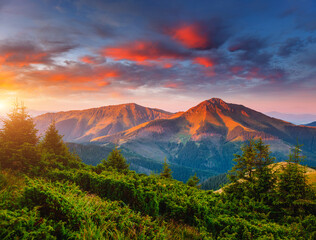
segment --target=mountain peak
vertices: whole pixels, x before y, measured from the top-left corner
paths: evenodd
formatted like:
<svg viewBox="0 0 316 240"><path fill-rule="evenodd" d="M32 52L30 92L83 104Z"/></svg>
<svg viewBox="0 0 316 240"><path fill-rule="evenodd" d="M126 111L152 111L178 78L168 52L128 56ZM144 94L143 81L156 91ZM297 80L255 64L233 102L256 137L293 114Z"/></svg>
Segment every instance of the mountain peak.
<svg viewBox="0 0 316 240"><path fill-rule="evenodd" d="M200 112L203 108L203 112L204 111L216 112L216 109L220 109L226 111L230 111L230 108L228 104L221 99L219 98L212 98L208 100L206 100L202 102L196 106L191 109L196 109L200 109Z"/></svg>
<svg viewBox="0 0 316 240"><path fill-rule="evenodd" d="M219 98L212 98L208 100L207 101L213 104L217 104L222 105L228 104L221 99Z"/></svg>

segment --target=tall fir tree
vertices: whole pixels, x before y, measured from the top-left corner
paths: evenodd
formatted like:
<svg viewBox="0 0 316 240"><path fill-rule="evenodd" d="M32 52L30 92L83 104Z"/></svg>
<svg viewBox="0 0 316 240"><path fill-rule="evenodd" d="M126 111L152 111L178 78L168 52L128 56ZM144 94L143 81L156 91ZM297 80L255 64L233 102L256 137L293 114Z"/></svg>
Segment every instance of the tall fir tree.
<svg viewBox="0 0 316 240"><path fill-rule="evenodd" d="M27 114L25 106L17 101L14 104L13 110L8 114L8 118L3 120L3 127L0 132L0 163L2 167L7 168L18 169L23 171L27 171L31 165L34 165L38 163L40 159L39 153L37 149L37 144L39 139L36 134L37 132L35 125L32 118Z"/></svg>
<svg viewBox="0 0 316 240"><path fill-rule="evenodd" d="M52 121L52 122L46 131L43 139L41 142L41 148L45 151L52 154L64 156L69 155L69 153L68 149L63 140L63 136L59 134L57 128L56 130L56 126L55 121Z"/></svg>
<svg viewBox="0 0 316 240"><path fill-rule="evenodd" d="M260 138L258 141L252 140L242 146L242 155L236 154L234 160L236 163L230 172L231 173L227 176L232 183L225 188L226 192L230 192L239 197L246 195L259 199L266 198L272 194L270 194L274 187L275 183L275 177L273 173L272 164L274 162L274 158L270 156L269 146L264 144Z"/></svg>
<svg viewBox="0 0 316 240"><path fill-rule="evenodd" d="M170 168L168 162L167 164L167 160L166 157L165 157L163 165L163 169L161 173L160 174L161 177L163 177L167 178L172 179L172 172Z"/></svg>
<svg viewBox="0 0 316 240"><path fill-rule="evenodd" d="M293 214L298 214L298 210L303 210L311 205L315 205L315 192L312 187L308 184L306 175L306 171L304 166L300 165L305 157L301 153L301 145L297 144L294 148L292 148L286 165L281 167L281 171L279 175L278 191L280 203ZM312 199L312 202L308 201Z"/></svg>

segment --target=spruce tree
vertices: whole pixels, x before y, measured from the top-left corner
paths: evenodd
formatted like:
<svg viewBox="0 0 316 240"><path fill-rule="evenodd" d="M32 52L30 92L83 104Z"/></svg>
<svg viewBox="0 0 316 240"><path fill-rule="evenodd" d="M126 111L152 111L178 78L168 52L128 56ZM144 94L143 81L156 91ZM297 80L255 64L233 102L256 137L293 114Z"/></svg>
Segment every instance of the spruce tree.
<svg viewBox="0 0 316 240"><path fill-rule="evenodd" d="M10 168L23 171L27 171L32 165L36 165L40 159L39 153L37 149L37 144L39 139L36 134L37 130L35 129L35 125L32 118L27 114L26 109L22 103L15 102L12 112L8 114L8 118L3 121L3 127L0 132L0 165L4 168Z"/></svg>
<svg viewBox="0 0 316 240"><path fill-rule="evenodd" d="M47 152L52 154L64 156L69 155L69 152L67 147L63 141L62 136L63 138L63 136L59 134L57 128L56 130L56 126L55 121L52 121L52 122L46 131L43 139L41 143L41 146L43 150Z"/></svg>
<svg viewBox="0 0 316 240"><path fill-rule="evenodd" d="M118 147L115 147L109 155L106 161L103 160L102 163L103 164L107 167L110 167L116 169L120 171L124 171L129 169L129 164L126 163L126 160L121 153L121 151L116 148Z"/></svg>
<svg viewBox="0 0 316 240"><path fill-rule="evenodd" d="M275 161L270 155L269 146L264 144L260 138L258 141L252 140L242 146L242 155L235 154L235 159L236 165L233 167L228 176L229 179L232 183L225 188L226 192L230 192L240 197L247 195L250 197L253 197L259 200L263 198L267 198L270 194L273 188L274 188L275 180L271 164Z"/></svg>
<svg viewBox="0 0 316 240"><path fill-rule="evenodd" d="M186 184L192 187L196 187L200 188L200 184L199 186L197 185L200 181L200 180L197 176L195 172L194 176L191 176L188 180Z"/></svg>
<svg viewBox="0 0 316 240"><path fill-rule="evenodd" d="M292 148L286 165L281 167L281 171L279 177L279 191L278 193L280 202L283 206L291 211L291 213L297 214L299 210L303 210L304 206L308 206L310 202L308 200L315 200L315 193L310 185L308 184L305 172L306 171L304 166L300 165L305 157L301 153L301 145L297 145L293 148Z"/></svg>
<svg viewBox="0 0 316 240"><path fill-rule="evenodd" d="M160 174L161 177L165 177L166 178L172 179L172 172L170 168L168 162L167 164L167 160L165 157L163 165L163 169L161 173Z"/></svg>

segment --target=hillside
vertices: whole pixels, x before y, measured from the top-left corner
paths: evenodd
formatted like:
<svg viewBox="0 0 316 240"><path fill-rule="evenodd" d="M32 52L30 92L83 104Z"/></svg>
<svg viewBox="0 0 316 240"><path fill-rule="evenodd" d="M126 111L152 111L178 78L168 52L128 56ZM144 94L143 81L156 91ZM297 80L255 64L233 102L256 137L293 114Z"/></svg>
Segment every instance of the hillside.
<svg viewBox="0 0 316 240"><path fill-rule="evenodd" d="M241 144L246 140L253 138L262 138L266 143L270 145L273 153L281 160L285 160L289 152L289 148L298 142L303 145L304 154L308 156L307 161L309 165L316 165L316 160L315 156L316 150L316 129L303 126L297 126L288 122L273 118L256 111L240 105L228 103L216 98L205 101L192 108L169 119L162 119L150 121L116 134L98 137L91 140L94 143L102 144L111 142L115 143L128 150L146 158L162 162L165 156L172 163L196 169L210 170L218 172L225 172L230 169L232 165L233 153L237 152Z"/></svg>
<svg viewBox="0 0 316 240"><path fill-rule="evenodd" d="M202 188L206 190L216 190L215 193L223 193L223 188L219 188L229 183L229 181L226 174L222 174L217 176L211 177L203 182L202 184ZM299 164L300 168L304 169L307 180L310 185L316 190L316 170L306 166L300 165ZM278 173L282 172L282 168L283 168L289 163L285 162L279 162L271 165L271 169L272 168L274 172L278 172Z"/></svg>
<svg viewBox="0 0 316 240"><path fill-rule="evenodd" d="M84 110L82 110L52 113L47 113L39 116L34 119L37 129L39 129L39 133L43 133L52 121L55 120L57 129L64 137L64 141L77 142L89 142L90 140L100 136L110 135L122 131L151 120L166 118L173 114L162 110L143 107L132 102L131 104L125 104L101 107Z"/></svg>
<svg viewBox="0 0 316 240"><path fill-rule="evenodd" d="M54 123L49 126L43 138L39 143L32 119L25 113L24 108L17 108L0 131L0 239L138 239L170 239L174 240L187 239L197 240L228 239L313 239L316 234L314 209L315 205L315 192L306 182L305 175L291 167L283 176L270 170L269 165L275 161L270 157L269 146L264 145L261 140L251 142L241 150L244 157L239 157L239 167L233 169L237 177L225 194L219 194L199 189L198 180L195 175L187 184L174 180L167 161L159 173L139 174L131 170L120 150L115 147L106 160L96 166L83 164L78 156L71 153L58 133ZM293 163L299 163L303 158L299 146L295 146L289 159ZM250 181L238 181L246 178Z"/></svg>

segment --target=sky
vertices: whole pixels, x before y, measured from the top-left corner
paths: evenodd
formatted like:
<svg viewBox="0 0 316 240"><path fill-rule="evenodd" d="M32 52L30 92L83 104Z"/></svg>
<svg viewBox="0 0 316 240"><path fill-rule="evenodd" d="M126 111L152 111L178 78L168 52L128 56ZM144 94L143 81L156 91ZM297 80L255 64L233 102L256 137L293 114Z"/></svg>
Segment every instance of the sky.
<svg viewBox="0 0 316 240"><path fill-rule="evenodd" d="M244 0L197 1L189 0L98 0L0 0L0 112L7 111L14 99L19 98L30 109L40 111L56 111L97 107L101 106L134 102L143 106L159 108L173 112L186 110L204 100L216 97L232 103L241 104L262 112L275 111L294 114L316 114L316 0L266 0L262 1Z"/></svg>

